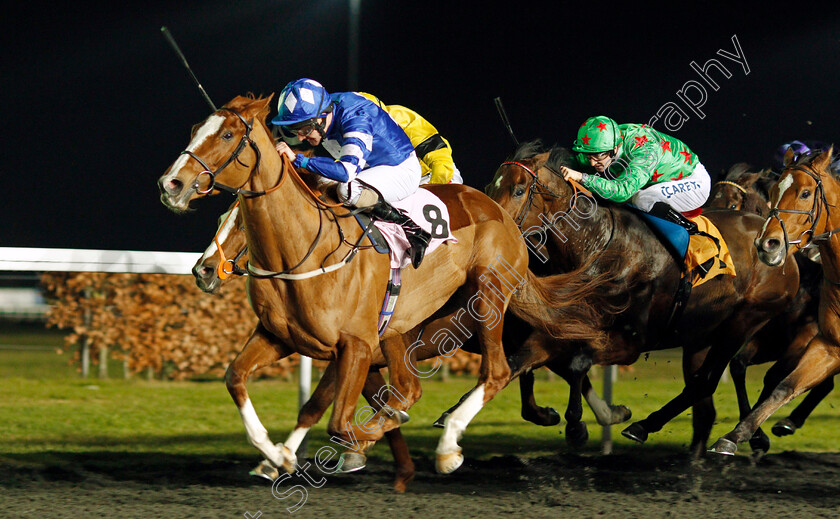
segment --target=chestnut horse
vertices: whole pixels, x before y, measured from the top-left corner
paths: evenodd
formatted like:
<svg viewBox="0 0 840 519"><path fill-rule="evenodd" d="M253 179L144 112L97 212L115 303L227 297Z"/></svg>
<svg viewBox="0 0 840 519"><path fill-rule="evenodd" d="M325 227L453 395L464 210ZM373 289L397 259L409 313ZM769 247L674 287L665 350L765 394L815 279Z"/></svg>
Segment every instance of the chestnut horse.
<svg viewBox="0 0 840 519"><path fill-rule="evenodd" d="M162 203L176 213L186 212L195 199L224 190L238 195L248 244L248 297L260 323L227 373L250 441L276 468L294 457L282 444L273 445L256 414L244 387L249 373L295 352L336 363L335 398L327 432L345 444L372 443L400 424L401 414L420 397L420 382L397 352L406 350L403 335L430 319L457 319L461 333L478 336L482 358L478 383L448 417L436 451L436 469L444 474L456 470L464 460L457 442L474 415L512 378L501 343L502 317L509 306L516 315L546 332L565 339L600 342L604 335L590 324L600 316L587 302L587 294L605 282L603 277L581 278L582 273L538 279L527 268L527 252L514 221L484 194L464 185L428 186L449 209L451 234L459 241L443 245L418 268L404 271L400 298L389 326L379 338L377 322L390 270L390 258L360 247L364 235L346 208L325 203L311 192L316 181L312 174L302 178L288 160L278 155L265 121L271 97L255 99L238 96L197 126L187 148L159 180ZM394 390L405 398L396 398L393 391L384 408L361 424L351 423L373 357L381 348Z"/></svg>
<svg viewBox="0 0 840 519"><path fill-rule="evenodd" d="M730 363L730 369L739 405L739 418L744 419L751 410L745 379L747 367L790 357L798 358L802 350L818 331L817 321L819 305L819 292L822 281L822 267L809 258L819 257L815 248L793 254L800 271L800 289L790 307L781 315L764 326L738 353ZM731 167L724 180L717 182L712 188L708 202L704 207L708 209L727 209L751 212L765 218L770 212L769 192L778 179L778 174L770 169L755 171L745 163L738 163ZM770 430L777 436L790 435L803 426L806 419L816 407L834 388L834 378L829 378L807 394L804 399L791 413L788 417L778 421ZM766 451L769 447L769 440L759 427L750 443L755 451ZM776 368L771 368L766 380L774 378Z"/></svg>
<svg viewBox="0 0 840 519"><path fill-rule="evenodd" d="M220 217L216 236L192 269L198 287L209 293L217 293L225 283L241 275L246 275L247 247L244 227L237 201ZM334 389L335 370L332 363L323 374L310 401L300 413L295 431L304 432L320 419L332 399L332 394L327 392ZM560 416L554 409L537 407L533 393L534 378L532 371L520 377L521 414L524 419L543 426L555 425L560 422ZM626 406L609 404L599 397L587 375L581 382L581 392L601 425L612 425L624 422L630 418L631 412ZM584 424L579 431L567 431L566 440L573 445L578 445L587 438ZM569 370L559 364L546 366L568 382L573 383ZM440 355L436 348L421 348L415 351L419 361ZM480 353L477 342L470 339L465 341L461 348L472 353ZM384 359L372 360L372 372L384 366ZM346 454L355 456L350 466L355 468L360 461L358 453ZM432 323L425 331L427 336L432 336L436 325ZM422 330L416 329L407 335L416 340ZM398 468L398 475L410 473L410 467ZM512 341L504 340L504 344L518 344L514 336ZM300 435L293 432L293 439L287 440L286 445ZM511 332L520 338L522 333ZM229 387L233 394L235 388Z"/></svg>
<svg viewBox="0 0 840 519"><path fill-rule="evenodd" d="M737 449L737 444L749 439L762 423L780 407L802 393L816 386L840 372L840 254L840 244L833 237L840 229L840 214L831 215L831 209L840 203L840 182L831 171L832 148L821 152L812 152L794 161L794 153L790 149L785 156L785 168L771 194L773 206L761 232L754 242L760 261L781 270L791 264L786 260L794 253L807 247L818 246L824 274L820 301L819 332L797 357L788 359L785 367L779 369L774 379L767 380L757 405L733 430L719 439L711 449L715 452L732 455Z"/></svg>
<svg viewBox="0 0 840 519"><path fill-rule="evenodd" d="M611 203L600 204L574 187L558 173L560 165L570 161L570 153L560 147L545 153L537 141L520 146L512 158L501 165L486 192L513 216L536 255L545 263L548 272L565 272L593 261L590 274L606 271L615 272L625 283L623 297L630 299L626 311L614 316L609 324L609 341L601 347L591 345L585 349L572 351L543 334L528 341L540 343L542 350L534 345L508 361L515 375L557 358L584 364L629 364L635 362L642 352L679 346L683 347L683 368L686 385L683 391L661 409L622 431L624 436L640 442L692 405L694 430L690 452L698 457L705 448L715 416L711 397L727 364L740 347L770 319L781 312L789 305L797 291L799 280L797 268L772 269L758 261L751 243L763 221L755 215L728 211L716 212L708 215L722 233L735 263L737 277L721 276L710 280L694 289L679 321L669 327L673 303L681 275L681 267L644 222L626 207ZM611 251L620 253L617 260L600 260Z"/></svg>

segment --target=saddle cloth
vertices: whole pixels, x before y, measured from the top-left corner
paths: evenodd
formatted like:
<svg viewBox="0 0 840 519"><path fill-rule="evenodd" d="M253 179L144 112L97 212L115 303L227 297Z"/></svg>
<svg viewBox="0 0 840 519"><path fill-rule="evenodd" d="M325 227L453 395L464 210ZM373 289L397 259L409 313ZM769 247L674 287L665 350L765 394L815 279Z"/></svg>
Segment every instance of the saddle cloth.
<svg viewBox="0 0 840 519"><path fill-rule="evenodd" d="M426 251L426 256L430 255L443 243L450 242L457 243L457 239L452 236L449 225L449 214L446 205L435 195L429 191L421 188L411 195L391 205L404 213L423 229L432 235L432 239ZM377 221L373 223L379 230L390 248L390 262L391 268L403 268L411 264L411 259L407 252L410 246L402 226L396 223Z"/></svg>
<svg viewBox="0 0 840 519"><path fill-rule="evenodd" d="M697 216L690 219L697 224L699 232L707 234L696 234L690 236L686 260L686 266L692 277L692 286L696 287L715 277L722 275L736 276L733 259L732 259L727 246L719 230L709 219L703 216ZM709 236L715 237L717 243L711 238Z"/></svg>

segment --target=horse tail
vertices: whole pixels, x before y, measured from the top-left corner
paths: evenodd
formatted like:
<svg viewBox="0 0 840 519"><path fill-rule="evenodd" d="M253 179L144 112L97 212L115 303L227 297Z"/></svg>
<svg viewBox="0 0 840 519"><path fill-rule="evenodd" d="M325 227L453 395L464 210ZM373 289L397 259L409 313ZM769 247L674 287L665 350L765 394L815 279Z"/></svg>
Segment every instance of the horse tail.
<svg viewBox="0 0 840 519"><path fill-rule="evenodd" d="M607 329L611 321L610 317L626 309L627 300L616 302L618 294L625 292L616 284L617 278L611 270L593 275L587 273L591 261L574 270L566 273L541 277L536 276L529 269L525 280L511 298L509 308L516 316L553 337L563 340L581 340L596 344L604 344L607 339Z"/></svg>

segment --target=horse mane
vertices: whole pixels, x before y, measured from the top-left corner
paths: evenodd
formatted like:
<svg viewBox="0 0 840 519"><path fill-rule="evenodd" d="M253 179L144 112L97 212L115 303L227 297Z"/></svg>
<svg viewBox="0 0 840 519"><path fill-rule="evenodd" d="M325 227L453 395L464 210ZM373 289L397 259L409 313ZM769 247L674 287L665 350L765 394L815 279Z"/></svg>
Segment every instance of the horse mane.
<svg viewBox="0 0 840 519"><path fill-rule="evenodd" d="M532 158L537 155L548 151L545 147L541 139L538 138L531 141L524 142L520 144L509 158L509 160L516 161Z"/></svg>

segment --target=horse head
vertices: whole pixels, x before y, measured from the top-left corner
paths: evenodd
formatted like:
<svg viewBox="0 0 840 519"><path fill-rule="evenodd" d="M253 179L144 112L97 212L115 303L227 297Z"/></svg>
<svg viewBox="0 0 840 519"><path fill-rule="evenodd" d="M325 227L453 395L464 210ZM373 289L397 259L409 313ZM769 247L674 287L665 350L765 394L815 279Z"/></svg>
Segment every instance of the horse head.
<svg viewBox="0 0 840 519"><path fill-rule="evenodd" d="M186 148L158 181L162 203L174 212L181 213L188 211L192 200L224 190L235 194L248 192L243 189L251 180L263 160L280 160L276 157L261 156L259 146L274 143L265 123L272 95L265 98L237 97L215 112L202 122L194 126L190 142Z"/></svg>
<svg viewBox="0 0 840 519"><path fill-rule="evenodd" d="M752 167L745 163L737 163L730 168L726 175L724 180L718 182L713 186L706 208L723 208L734 210L752 212L765 217L769 210L764 184L760 180L766 179L771 170L752 171Z"/></svg>
<svg viewBox="0 0 840 519"><path fill-rule="evenodd" d="M772 189L770 194L773 206L761 232L754 241L759 257L768 266L781 266L789 254L831 237L839 229L827 230L832 224L830 210L840 197L840 185L831 173L830 166L832 155L832 148L821 152L814 152L795 159L793 151L789 150L785 155L785 167L777 183Z"/></svg>
<svg viewBox="0 0 840 519"><path fill-rule="evenodd" d="M485 193L511 214L525 237L529 236L531 230L541 229L549 223L546 216L569 210L576 192L559 172L559 165L570 164L568 151L558 147L546 152L539 141L533 141L522 144L510 158L501 164L494 175L493 182L485 187Z"/></svg>
<svg viewBox="0 0 840 519"><path fill-rule="evenodd" d="M209 293L217 293L224 284L233 279L246 273L243 263L247 261L247 247L246 234L238 200L220 217L216 235L211 243L193 267L192 272L196 280L197 286L203 291Z"/></svg>

